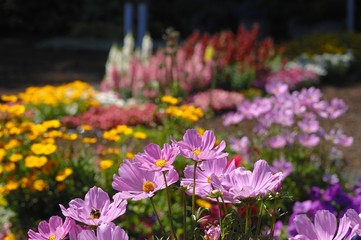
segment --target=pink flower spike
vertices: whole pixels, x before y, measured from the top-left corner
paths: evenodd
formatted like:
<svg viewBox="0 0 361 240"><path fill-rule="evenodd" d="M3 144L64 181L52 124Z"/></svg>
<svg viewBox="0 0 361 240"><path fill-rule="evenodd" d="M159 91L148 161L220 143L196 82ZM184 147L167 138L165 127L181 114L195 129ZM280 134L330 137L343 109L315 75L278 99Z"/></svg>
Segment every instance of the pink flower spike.
<svg viewBox="0 0 361 240"><path fill-rule="evenodd" d="M140 153L136 155L134 159L135 163L139 168L143 170L154 171L164 171L168 170L173 169L173 163L180 152L178 146L172 146L168 144L164 144L163 150L156 144L148 144L144 150L144 154Z"/></svg>
<svg viewBox="0 0 361 240"><path fill-rule="evenodd" d="M226 146L223 140L219 145L215 147L216 138L214 132L210 130L206 130L202 136L194 129L188 129L184 135L182 140L177 142L173 140L172 141L174 145L179 146L181 154L185 157L192 159L195 161L200 162L204 160L212 160L228 156L228 153L222 153Z"/></svg>
<svg viewBox="0 0 361 240"><path fill-rule="evenodd" d="M96 187L92 187L87 193L84 200L79 198L71 200L69 204L69 208L67 210L62 204L60 207L64 216L70 217L77 221L81 222L87 225L93 226L97 226L102 223L107 223L111 222L115 219L121 215L125 213L126 209L127 201L124 200L115 196L112 203L110 201L109 195L100 188Z"/></svg>
<svg viewBox="0 0 361 240"><path fill-rule="evenodd" d="M120 192L114 196L124 199L131 199L137 201L145 198L149 198L153 197L155 193L159 190L164 189L166 186L164 181L164 177L162 172L153 172L140 169L135 163L129 160L125 160L120 166L118 172L119 175L114 174L113 179L112 188ZM179 176L175 169L171 169L167 172L166 177L168 186L178 181Z"/></svg>
<svg viewBox="0 0 361 240"><path fill-rule="evenodd" d="M38 232L32 231L34 230L29 230L28 233L29 240L46 240L51 239L58 240L65 239L67 235L71 228L75 225L75 221L74 220L70 218L66 218L64 222L64 224L62 218L58 216L54 216L50 217L49 222L43 221L40 222L38 228Z"/></svg>

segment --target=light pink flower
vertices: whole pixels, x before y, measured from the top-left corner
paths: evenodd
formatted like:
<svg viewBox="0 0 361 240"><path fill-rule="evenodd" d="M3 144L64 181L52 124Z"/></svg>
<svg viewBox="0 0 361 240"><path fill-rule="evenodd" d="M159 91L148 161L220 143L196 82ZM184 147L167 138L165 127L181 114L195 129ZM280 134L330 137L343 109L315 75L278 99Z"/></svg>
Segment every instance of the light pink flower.
<svg viewBox="0 0 361 240"><path fill-rule="evenodd" d="M120 193L115 194L124 199L140 200L145 198L149 198L153 197L155 193L159 190L166 188L166 185L164 181L164 177L162 172L147 171L141 169L133 162L129 160L125 160L120 166L118 172L119 175L114 174L113 177L112 187ZM175 169L171 169L167 172L166 177L168 186L178 181L179 176Z"/></svg>

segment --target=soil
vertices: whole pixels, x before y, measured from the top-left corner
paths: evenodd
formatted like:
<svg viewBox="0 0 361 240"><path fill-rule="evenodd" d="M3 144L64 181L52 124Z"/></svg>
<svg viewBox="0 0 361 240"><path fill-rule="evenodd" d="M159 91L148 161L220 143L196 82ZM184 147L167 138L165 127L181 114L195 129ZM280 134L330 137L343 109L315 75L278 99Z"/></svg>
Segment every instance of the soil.
<svg viewBox="0 0 361 240"><path fill-rule="evenodd" d="M105 47L109 42L104 43L101 48L94 48L83 46L71 46L64 44L60 46L59 43L39 37L13 37L0 39L0 94L5 94L16 93L22 91L27 87L35 85L58 84L74 81L78 79L89 83L98 88L105 71L105 64L108 54L109 48ZM361 173L361 163L360 159L361 153L361 83L360 79L353 79L350 81L345 77L339 81L338 86L322 84L321 89L326 99L330 99L336 97L343 99L349 107L348 111L344 115L338 119L338 123L348 135L354 136L354 144L350 148L344 149L345 158L348 165L346 173L349 177L354 178ZM221 126L221 118L216 118L207 124L210 126ZM43 44L49 42L53 44Z"/></svg>

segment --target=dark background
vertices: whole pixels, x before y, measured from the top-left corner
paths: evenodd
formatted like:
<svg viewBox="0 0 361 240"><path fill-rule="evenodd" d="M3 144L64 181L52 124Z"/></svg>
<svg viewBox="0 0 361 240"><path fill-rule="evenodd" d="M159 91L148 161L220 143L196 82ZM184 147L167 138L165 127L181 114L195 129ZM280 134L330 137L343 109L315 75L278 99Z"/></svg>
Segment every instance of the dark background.
<svg viewBox="0 0 361 240"><path fill-rule="evenodd" d="M147 2L149 7L148 16L148 29L153 39L160 39L166 28L172 26L181 33L183 39L197 29L204 32L214 33L224 29L234 30L242 23L249 27L254 21L260 23L262 35L271 37L277 41L281 41L300 36L311 32L346 30L346 0L236 0L149 0L142 2ZM121 40L123 36L123 8L125 0L21 0L0 0L0 27L2 36L15 36L27 35L85 37L113 39ZM361 31L361 1L355 0L355 24L355 31ZM132 0L135 9L140 1ZM134 23L136 24L136 14L134 14Z"/></svg>

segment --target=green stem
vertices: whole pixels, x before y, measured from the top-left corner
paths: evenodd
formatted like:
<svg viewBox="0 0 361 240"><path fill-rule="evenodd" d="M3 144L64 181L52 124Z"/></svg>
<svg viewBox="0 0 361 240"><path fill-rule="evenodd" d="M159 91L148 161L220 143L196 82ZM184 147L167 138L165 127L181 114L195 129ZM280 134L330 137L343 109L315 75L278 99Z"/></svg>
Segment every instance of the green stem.
<svg viewBox="0 0 361 240"><path fill-rule="evenodd" d="M197 166L198 162L195 162L194 166L193 187L192 202L192 215L195 215L195 197L196 181L196 174Z"/></svg>
<svg viewBox="0 0 361 240"><path fill-rule="evenodd" d="M186 194L184 190L182 194L183 196L183 213L184 211L183 218L183 239L186 240L187 240L187 224L186 226L187 222L187 211Z"/></svg>
<svg viewBox="0 0 361 240"><path fill-rule="evenodd" d="M262 216L263 212L263 205L264 207L262 200L259 208L259 213L257 225L256 232L256 236L258 236L260 231L261 221Z"/></svg>
<svg viewBox="0 0 361 240"><path fill-rule="evenodd" d="M223 239L223 234L222 219L222 214L221 205L219 201L219 197L217 197L217 203L219 210L219 222L221 230L222 237Z"/></svg>
<svg viewBox="0 0 361 240"><path fill-rule="evenodd" d="M169 215L172 231L175 239L177 240L177 237L175 232L173 220L172 215L171 205L170 201L169 192L166 176L165 172L163 170L163 173L166 189L167 202Z"/></svg>
<svg viewBox="0 0 361 240"><path fill-rule="evenodd" d="M248 236L249 226L249 206L250 205L246 204L246 208L245 211L246 215L245 230L245 235Z"/></svg>
<svg viewBox="0 0 361 240"><path fill-rule="evenodd" d="M153 208L153 210L155 214L159 224L163 232L164 236L167 236L166 232L163 225L162 224L160 220L159 216L157 212L152 198L150 198L151 203Z"/></svg>
<svg viewBox="0 0 361 240"><path fill-rule="evenodd" d="M273 239L274 237L274 232L276 217L278 205L278 202L276 198L274 207L273 211L272 216L271 234L269 235L271 235L270 239Z"/></svg>

